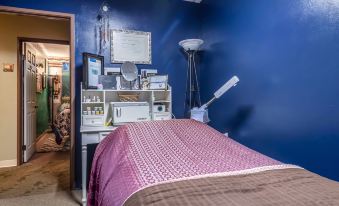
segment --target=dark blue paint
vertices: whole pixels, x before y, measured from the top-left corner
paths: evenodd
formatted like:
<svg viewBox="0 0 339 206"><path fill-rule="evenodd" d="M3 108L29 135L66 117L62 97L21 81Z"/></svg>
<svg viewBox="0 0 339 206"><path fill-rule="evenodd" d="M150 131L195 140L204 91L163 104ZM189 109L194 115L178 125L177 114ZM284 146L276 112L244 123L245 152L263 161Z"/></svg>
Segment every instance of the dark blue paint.
<svg viewBox="0 0 339 206"><path fill-rule="evenodd" d="M203 98L206 102L214 91L233 75L237 74L240 78L240 84L210 107L211 125L221 131L227 131L238 141L254 149L283 162L297 164L310 170L332 179L339 180L339 87L338 83L339 71L339 3L335 0L221 0L205 0L203 4L202 36L205 41L201 81Z"/></svg>
<svg viewBox="0 0 339 206"><path fill-rule="evenodd" d="M162 74L169 74L169 82L173 88L173 112L178 117L182 117L184 112L184 96L186 73L186 61L178 46L179 41L186 38L197 38L200 32L199 9L199 5L185 2L178 0L144 0L140 1L134 0L110 0L111 9L110 16L110 28L139 30L152 32L153 60L153 65L140 65L139 68L155 68ZM0 0L0 5L53 11L71 13L75 14L75 27L76 31L75 52L76 73L75 78L77 87L76 90L76 108L80 108L80 83L82 79L82 52L96 53L94 29L98 10L103 1L85 0L64 0L52 1L36 0L32 1L22 0ZM81 177L81 153L80 134L79 130L80 126L80 111L76 110L76 162L75 170L77 187L80 187ZM109 48L104 53L106 66L111 66L110 61Z"/></svg>

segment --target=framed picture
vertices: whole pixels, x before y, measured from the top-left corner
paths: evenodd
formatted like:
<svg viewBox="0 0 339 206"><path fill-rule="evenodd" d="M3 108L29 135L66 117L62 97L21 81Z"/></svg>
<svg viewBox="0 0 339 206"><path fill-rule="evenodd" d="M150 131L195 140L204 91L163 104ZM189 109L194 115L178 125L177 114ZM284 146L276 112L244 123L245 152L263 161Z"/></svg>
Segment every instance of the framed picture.
<svg viewBox="0 0 339 206"><path fill-rule="evenodd" d="M156 75L148 77L149 85L149 89L154 90L166 90L168 85L168 76L166 75Z"/></svg>
<svg viewBox="0 0 339 206"><path fill-rule="evenodd" d="M147 32L128 30L117 30L113 29L115 30L111 30L111 63L123 63L128 61L137 64L152 64L152 54L151 37L151 33Z"/></svg>
<svg viewBox="0 0 339 206"><path fill-rule="evenodd" d="M31 62L35 67L36 65L36 58L34 54L31 54Z"/></svg>
<svg viewBox="0 0 339 206"><path fill-rule="evenodd" d="M97 55L88 53L83 53L83 76L84 88L87 89L96 89L98 88L99 80L99 76L104 74L104 57L102 56Z"/></svg>
<svg viewBox="0 0 339 206"><path fill-rule="evenodd" d="M120 75L121 73L121 68L119 67L105 67L104 70L104 75Z"/></svg>
<svg viewBox="0 0 339 206"><path fill-rule="evenodd" d="M38 93L42 93L43 78L42 74L37 74L36 88L36 92Z"/></svg>
<svg viewBox="0 0 339 206"><path fill-rule="evenodd" d="M47 75L44 73L42 73L42 89L45 89L47 86L47 82L46 84L47 80Z"/></svg>
<svg viewBox="0 0 339 206"><path fill-rule="evenodd" d="M27 61L30 63L32 63L32 55L30 51L31 50L27 50Z"/></svg>

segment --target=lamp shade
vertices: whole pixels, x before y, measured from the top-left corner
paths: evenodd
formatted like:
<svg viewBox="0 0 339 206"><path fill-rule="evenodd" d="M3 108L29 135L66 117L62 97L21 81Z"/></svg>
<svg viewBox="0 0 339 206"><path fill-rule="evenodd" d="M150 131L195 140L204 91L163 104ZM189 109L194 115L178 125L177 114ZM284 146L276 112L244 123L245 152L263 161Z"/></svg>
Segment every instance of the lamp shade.
<svg viewBox="0 0 339 206"><path fill-rule="evenodd" d="M189 51L190 50L194 51L198 51L201 46L204 42L203 40L199 39L187 39L182 41L181 42L180 40L179 45L184 48L185 51Z"/></svg>

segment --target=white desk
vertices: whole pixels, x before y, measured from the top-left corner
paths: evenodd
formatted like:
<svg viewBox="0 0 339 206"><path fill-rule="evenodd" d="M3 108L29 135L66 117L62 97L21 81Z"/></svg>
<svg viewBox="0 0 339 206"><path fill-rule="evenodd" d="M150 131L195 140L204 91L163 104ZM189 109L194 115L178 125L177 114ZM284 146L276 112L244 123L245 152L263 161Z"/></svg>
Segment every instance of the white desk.
<svg viewBox="0 0 339 206"><path fill-rule="evenodd" d="M85 206L87 205L87 187L86 189L87 183L87 145L90 144L96 144L100 142L111 132L117 128L118 127L95 127L83 126L79 129L82 134L81 140L82 148L82 205Z"/></svg>

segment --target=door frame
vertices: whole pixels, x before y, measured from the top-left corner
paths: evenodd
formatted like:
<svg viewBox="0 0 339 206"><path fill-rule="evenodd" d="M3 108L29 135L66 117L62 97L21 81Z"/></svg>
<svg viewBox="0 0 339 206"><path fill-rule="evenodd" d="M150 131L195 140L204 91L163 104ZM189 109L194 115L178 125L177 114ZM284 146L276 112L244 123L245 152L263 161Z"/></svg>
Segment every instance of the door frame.
<svg viewBox="0 0 339 206"><path fill-rule="evenodd" d="M4 6L0 6L0 12L15 14L21 15L36 16L44 18L63 19L69 21L70 40L67 42L70 47L70 89L71 87L70 96L71 118L71 134L70 138L71 140L70 163L70 189L74 189L74 175L75 145L75 112L76 114L75 105L75 15L70 13L65 13L30 9ZM22 94L23 88L21 80L23 72L21 66L22 62L20 53L21 47L20 41L28 40L34 42L35 39L20 37L18 38L17 47L18 54L17 59L17 124L17 165L21 165L23 161L22 150L21 146L23 138L23 98ZM39 42L46 43L56 42L56 41L60 43L60 41L54 40L43 39L39 39Z"/></svg>

